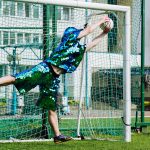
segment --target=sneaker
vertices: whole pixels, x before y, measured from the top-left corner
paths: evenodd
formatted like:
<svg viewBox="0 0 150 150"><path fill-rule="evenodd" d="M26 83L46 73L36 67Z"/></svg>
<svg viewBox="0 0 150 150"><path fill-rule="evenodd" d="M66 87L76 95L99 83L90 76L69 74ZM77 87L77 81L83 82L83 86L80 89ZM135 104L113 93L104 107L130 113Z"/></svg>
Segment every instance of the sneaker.
<svg viewBox="0 0 150 150"><path fill-rule="evenodd" d="M59 143L65 142L71 140L72 140L72 138L67 136L61 135L54 137L54 143L58 144Z"/></svg>

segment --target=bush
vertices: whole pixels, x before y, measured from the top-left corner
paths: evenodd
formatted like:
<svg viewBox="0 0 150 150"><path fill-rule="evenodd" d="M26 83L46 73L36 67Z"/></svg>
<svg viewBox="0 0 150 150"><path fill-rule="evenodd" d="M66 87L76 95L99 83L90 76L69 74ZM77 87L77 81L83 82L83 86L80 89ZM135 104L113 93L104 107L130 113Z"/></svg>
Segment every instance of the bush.
<svg viewBox="0 0 150 150"><path fill-rule="evenodd" d="M6 103L6 98L0 98L0 102L2 102Z"/></svg>
<svg viewBox="0 0 150 150"><path fill-rule="evenodd" d="M6 106L6 98L0 98L0 106L2 107Z"/></svg>
<svg viewBox="0 0 150 150"><path fill-rule="evenodd" d="M79 100L69 100L68 103L70 105L75 106L73 105L78 105L79 104Z"/></svg>
<svg viewBox="0 0 150 150"><path fill-rule="evenodd" d="M2 107L6 106L6 102L0 102L0 107Z"/></svg>

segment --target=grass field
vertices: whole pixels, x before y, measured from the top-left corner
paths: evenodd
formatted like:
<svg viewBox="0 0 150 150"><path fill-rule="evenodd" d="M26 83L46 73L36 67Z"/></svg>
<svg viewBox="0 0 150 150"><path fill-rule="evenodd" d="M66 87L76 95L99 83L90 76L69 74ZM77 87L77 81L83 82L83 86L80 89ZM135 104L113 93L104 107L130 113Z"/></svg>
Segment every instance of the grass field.
<svg viewBox="0 0 150 150"><path fill-rule="evenodd" d="M41 119L27 118L20 119L16 118L12 119L1 119L0 122L0 139L3 140L7 140L11 137L18 139L27 139L32 137L33 138L39 138L39 134L41 130ZM91 127L93 132L97 135L97 134L101 136L98 137L107 138L106 137L116 136L115 139L117 138L117 139L122 137L123 130L122 121L120 118L99 118L95 119L86 119L86 123L84 120L81 120L81 133L85 135L83 136L90 136ZM62 119L59 125L61 132L64 134L74 137L76 136L77 120L75 119ZM50 129L49 130L49 137L52 137L53 135ZM49 127L49 125L46 126ZM87 123L88 121L88 125Z"/></svg>
<svg viewBox="0 0 150 150"><path fill-rule="evenodd" d="M123 142L119 141L115 142L107 141L86 140L78 141L71 141L64 143L59 144L55 144L52 142L41 142L23 143L10 143L0 144L0 150L150 150L150 136L149 134L145 134L139 133L141 134L134 133L132 136L132 142L128 143Z"/></svg>
<svg viewBox="0 0 150 150"><path fill-rule="evenodd" d="M132 142L130 143L126 143L122 141L105 141L89 140L75 141L75 140L67 142L68 143L57 144L57 145L52 142L40 142L22 143L6 143L4 144L0 143L0 150L150 150L150 127L148 127L143 130L143 133L137 134L139 133L133 132L132 135ZM7 120L3 121L5 122L1 122L1 124L3 128L4 131L7 124L8 125ZM64 125L63 127L69 126L68 121L69 120L65 120L63 125ZM150 122L150 118L145 118L145 121ZM18 121L17 121L13 123L13 126L16 125ZM13 127L12 133L13 132L16 132ZM103 122L106 120L102 119L102 123ZM5 136L1 134L0 137L1 137ZM72 124L74 124L74 122L69 123ZM22 130L17 131L20 132L22 134L21 132ZM104 135L100 136L104 138ZM118 122L120 124L117 120L114 121ZM38 125L35 124L36 125L35 127L39 125L37 124ZM19 125L20 126L21 126L20 122ZM26 121L27 123L29 122L27 121ZM30 128L32 127L30 126L29 126ZM71 125L70 128L72 127ZM8 126L7 128L8 131ZM5 127L4 125L5 123Z"/></svg>

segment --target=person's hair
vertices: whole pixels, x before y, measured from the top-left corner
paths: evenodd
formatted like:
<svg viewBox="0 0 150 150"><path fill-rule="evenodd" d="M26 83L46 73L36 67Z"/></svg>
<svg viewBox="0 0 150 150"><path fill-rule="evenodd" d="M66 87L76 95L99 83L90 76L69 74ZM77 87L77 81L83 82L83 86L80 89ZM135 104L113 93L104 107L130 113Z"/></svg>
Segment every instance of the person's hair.
<svg viewBox="0 0 150 150"><path fill-rule="evenodd" d="M84 25L84 29L87 27L88 23L87 23L85 24Z"/></svg>

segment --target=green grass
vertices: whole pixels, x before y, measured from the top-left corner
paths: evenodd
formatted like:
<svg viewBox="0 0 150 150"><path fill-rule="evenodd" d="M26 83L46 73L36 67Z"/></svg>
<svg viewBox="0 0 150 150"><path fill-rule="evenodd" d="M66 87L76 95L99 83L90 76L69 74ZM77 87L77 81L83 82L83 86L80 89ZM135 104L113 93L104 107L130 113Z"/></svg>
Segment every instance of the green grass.
<svg viewBox="0 0 150 150"><path fill-rule="evenodd" d="M10 143L4 144L0 143L0 150L52 150L81 150L131 150L150 150L150 133L150 126L143 130L144 134L139 134L133 133L132 138L132 142L130 143L126 143L122 141L113 142L107 141L100 141L92 140L86 141L88 140L78 141L72 141L65 143L64 143L57 145L52 142L42 142L22 143ZM13 122L9 120L1 120L0 125L0 131L8 130L8 126L10 130L6 135L5 131L5 136L9 137L10 135L9 136L10 132L15 137L16 136L14 135L23 137L25 133L25 137L32 134L34 135L38 130L41 123L39 119L34 119L34 123L32 119L24 120L15 120L14 118ZM60 126L65 129L66 127L74 129L76 129L76 124L75 120L63 120L61 125ZM99 135L104 138L109 137L114 137L113 139L120 139L120 137L115 137L110 133ZM102 123L106 122L108 126L106 126L107 128L111 126L110 125L111 120L107 119L101 119L100 122ZM120 120L116 119L114 119L115 125L121 125ZM92 121L98 126L99 126L98 119L93 119ZM104 130L104 132L108 131L113 133L113 132L112 128L108 130ZM19 126L21 130L16 130L15 126ZM145 118L145 122L146 121L150 122L150 118ZM4 137L4 133L3 135L1 131L0 133L0 137ZM28 127L28 132L22 132L27 129L25 128ZM66 132L62 129L62 133ZM3 139L10 139L8 138L0 138ZM102 130L100 130L100 133L102 133ZM68 132L64 134L68 135ZM24 122L22 126L22 121ZM27 133L30 131L32 133ZM73 136L73 134L70 135ZM106 134L106 137L104 135Z"/></svg>
<svg viewBox="0 0 150 150"><path fill-rule="evenodd" d="M90 140L74 141L70 141L65 143L59 144L55 144L52 142L41 142L23 143L10 143L0 144L0 150L149 150L150 148L150 135L148 134L135 134L135 132L132 136L132 142L128 143L126 143L122 141L113 142L109 141L102 141Z"/></svg>
<svg viewBox="0 0 150 150"><path fill-rule="evenodd" d="M19 139L28 139L32 134L32 138L39 138L41 129L41 119L39 118L16 118L12 119L1 119L0 122L0 139L7 140L11 137ZM89 130L92 126L92 130L94 131L94 134L98 135L99 133L99 137L106 138L111 138L111 135L113 139L118 139L122 138L123 128L123 124L121 119L119 118L113 118L115 119L109 118L100 118L98 119L91 119L81 120L81 132L84 136L88 136L90 135ZM70 136L75 137L76 135L77 121L74 119L68 120L70 119L66 119L61 121L59 125L59 126L62 133ZM49 129L49 137L51 137L54 135L53 134L50 129L50 127L48 124L47 126ZM150 122L150 118L145 118L145 122L146 121ZM135 120L133 117L132 120L133 126L134 124ZM87 123L88 121L88 125Z"/></svg>
<svg viewBox="0 0 150 150"><path fill-rule="evenodd" d="M13 119L1 119L0 122L0 139L7 140L11 137L19 139L27 139L32 136L32 138L37 138L40 136L41 126L41 119L27 118L15 118ZM86 119L86 121L81 119L81 133L85 136L89 136L90 134L91 128L94 133L95 134L100 137L107 138L113 136L113 137L116 136L115 139L121 138L123 131L122 120L117 118L111 119L113 118L100 118L98 119ZM59 125L61 132L64 134L74 137L76 136L77 124L77 120L75 119L64 119L63 121L62 119ZM47 126L49 129L49 137L52 137L53 135L49 127L50 127L48 124Z"/></svg>

